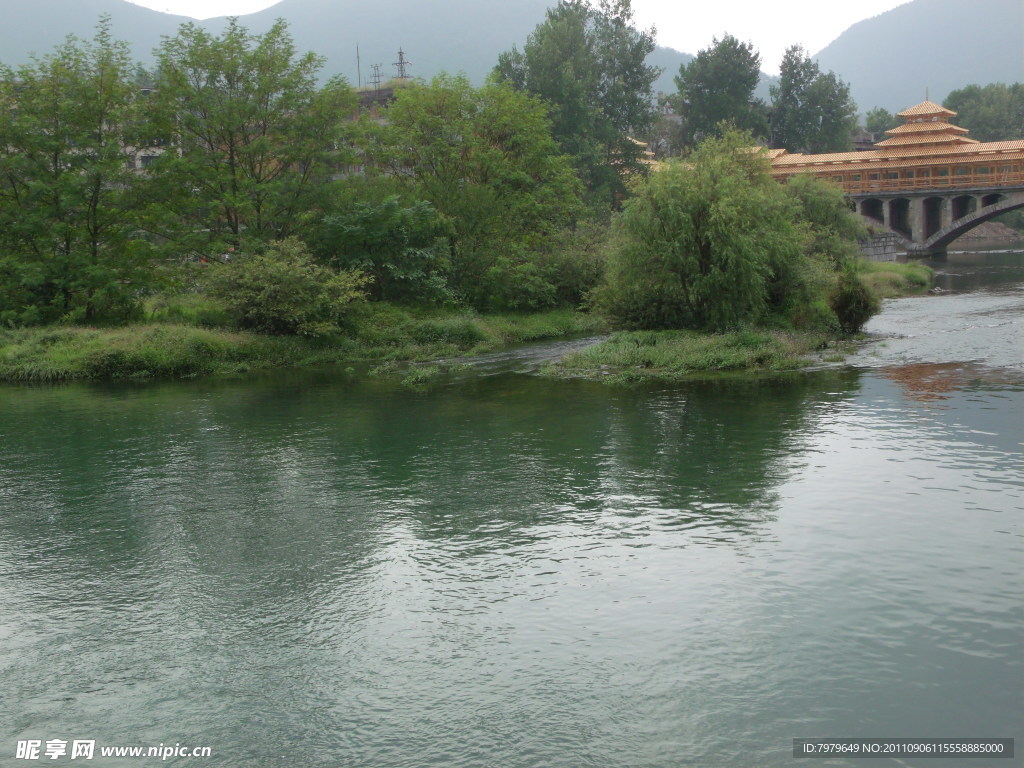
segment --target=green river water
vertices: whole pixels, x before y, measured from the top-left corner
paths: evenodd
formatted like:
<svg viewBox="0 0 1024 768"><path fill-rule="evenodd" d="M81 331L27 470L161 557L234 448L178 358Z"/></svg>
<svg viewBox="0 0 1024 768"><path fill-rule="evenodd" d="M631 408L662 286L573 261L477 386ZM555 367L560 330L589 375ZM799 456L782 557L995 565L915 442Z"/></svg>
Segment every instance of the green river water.
<svg viewBox="0 0 1024 768"><path fill-rule="evenodd" d="M628 389L539 377L529 371L558 344L492 356L422 392L337 371L290 372L236 381L0 388L0 766L32 765L16 755L20 741L95 740L94 759L41 759L45 764L402 767L749 766L1024 766L1024 462L1021 449L1024 418L1024 254L954 257L939 266L943 295L891 301L870 327L875 339L845 365L797 374ZM1014 759L795 760L792 739L809 737L1016 737ZM132 759L99 756L99 745L209 745L210 758Z"/></svg>

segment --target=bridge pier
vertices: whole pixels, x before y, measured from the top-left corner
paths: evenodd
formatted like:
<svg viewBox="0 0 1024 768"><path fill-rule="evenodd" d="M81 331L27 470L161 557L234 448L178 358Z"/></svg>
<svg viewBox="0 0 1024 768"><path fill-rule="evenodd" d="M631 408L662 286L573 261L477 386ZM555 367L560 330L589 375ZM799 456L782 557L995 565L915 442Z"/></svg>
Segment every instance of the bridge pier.
<svg viewBox="0 0 1024 768"><path fill-rule="evenodd" d="M913 242L922 242L926 239L925 230L926 219L925 212L925 198L915 197L909 203L909 229L911 233L911 238Z"/></svg>

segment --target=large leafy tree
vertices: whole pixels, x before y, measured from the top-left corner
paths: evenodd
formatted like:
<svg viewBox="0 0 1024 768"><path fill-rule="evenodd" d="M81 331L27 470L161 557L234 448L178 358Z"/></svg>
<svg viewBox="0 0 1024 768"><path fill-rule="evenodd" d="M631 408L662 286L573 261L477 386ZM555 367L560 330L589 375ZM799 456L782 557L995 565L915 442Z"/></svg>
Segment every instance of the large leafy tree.
<svg viewBox="0 0 1024 768"><path fill-rule="evenodd" d="M218 37L192 23L183 25L175 37L165 38L158 51L152 126L153 137L168 144L157 166L175 226L174 241L205 250L241 245L245 241L263 243L293 235L320 184L328 180L335 167L344 124L355 109L355 96L343 79L333 79L320 88L316 80L324 60L310 52L300 56L282 19L263 35L252 35L233 18Z"/></svg>
<svg viewBox="0 0 1024 768"><path fill-rule="evenodd" d="M675 80L679 92L670 101L682 119L682 141L684 145L693 146L717 132L721 123L726 121L739 128L760 136L768 135L767 106L753 95L760 78L760 56L750 43L742 43L731 35L726 35L722 40L714 39L711 47L701 50L691 62L681 65Z"/></svg>
<svg viewBox="0 0 1024 768"><path fill-rule="evenodd" d="M0 173L0 323L28 324L52 321L64 317L87 321L122 319L131 314L139 295L151 278L149 247L139 236L139 178L132 169L138 89L132 83L133 68L126 45L111 39L108 18L103 18L91 43L71 37L52 53L18 69L0 68Z"/></svg>
<svg viewBox="0 0 1024 768"><path fill-rule="evenodd" d="M571 156L592 201L607 201L624 189L623 172L637 169L641 150L629 137L649 133L655 116L651 87L660 71L644 62L655 48L654 29L640 31L634 27L630 0L600 0L595 7L583 0L561 0L528 38L522 52L515 48L500 55L494 76L543 99L549 105L554 137L564 152Z"/></svg>
<svg viewBox="0 0 1024 768"><path fill-rule="evenodd" d="M572 222L579 206L579 189L569 161L552 138L544 104L504 83L475 89L465 77L438 76L430 83L401 88L387 111L385 125L368 122L363 149L367 164L405 183L408 198L428 201L450 224L451 279L457 293L479 307L516 305L515 301L492 300L494 290L511 290L516 281L527 290L536 276L532 255L544 248L554 234Z"/></svg>
<svg viewBox="0 0 1024 768"><path fill-rule="evenodd" d="M884 138L883 134L887 131L898 126L902 122L895 116L886 109L882 107L875 107L867 112L865 118L865 127L866 131L874 135L878 141Z"/></svg>
<svg viewBox="0 0 1024 768"><path fill-rule="evenodd" d="M789 150L816 153L839 152L849 149L851 134L856 124L856 106L850 96L849 87L832 72L822 73L817 63L809 58L801 46L792 46L786 51L781 64L779 83L771 87L773 146Z"/></svg>
<svg viewBox="0 0 1024 768"><path fill-rule="evenodd" d="M1015 140L1024 138L1024 83L1003 84L997 83L983 86L971 85L951 92L944 102L944 106L958 113L956 123L971 131L971 138L986 142Z"/></svg>

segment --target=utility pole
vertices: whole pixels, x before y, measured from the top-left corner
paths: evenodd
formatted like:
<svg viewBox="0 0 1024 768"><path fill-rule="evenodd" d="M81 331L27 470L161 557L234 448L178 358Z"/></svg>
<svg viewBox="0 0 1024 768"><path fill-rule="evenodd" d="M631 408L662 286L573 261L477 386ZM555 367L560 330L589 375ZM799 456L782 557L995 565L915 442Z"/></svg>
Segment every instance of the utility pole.
<svg viewBox="0 0 1024 768"><path fill-rule="evenodd" d="M411 77L407 72L407 67L411 66L411 62L406 61L404 57L405 56L404 51L400 48L398 55L399 61L392 64L398 69L397 79L402 80L406 80Z"/></svg>

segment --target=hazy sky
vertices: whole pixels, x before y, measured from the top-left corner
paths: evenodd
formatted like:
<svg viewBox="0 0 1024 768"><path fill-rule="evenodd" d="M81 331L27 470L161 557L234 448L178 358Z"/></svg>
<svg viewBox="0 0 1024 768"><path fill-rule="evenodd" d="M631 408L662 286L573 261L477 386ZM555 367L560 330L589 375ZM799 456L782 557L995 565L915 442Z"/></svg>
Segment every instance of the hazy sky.
<svg viewBox="0 0 1024 768"><path fill-rule="evenodd" d="M853 23L878 14L902 4L909 0L861 0L855 3L824 2L820 0L778 0L772 3L758 0L633 0L634 14L639 25L645 27L656 25L659 44L694 54L711 43L713 38L729 33L743 41L751 41L762 56L762 70L776 75L784 50L790 45L801 44L811 53L819 51ZM271 7L277 0L130 0L138 4L154 9L193 17L198 19L227 15L242 15Z"/></svg>

